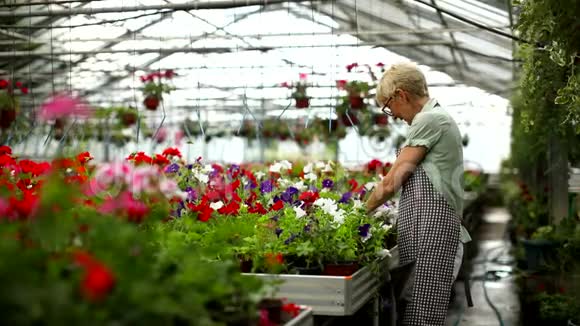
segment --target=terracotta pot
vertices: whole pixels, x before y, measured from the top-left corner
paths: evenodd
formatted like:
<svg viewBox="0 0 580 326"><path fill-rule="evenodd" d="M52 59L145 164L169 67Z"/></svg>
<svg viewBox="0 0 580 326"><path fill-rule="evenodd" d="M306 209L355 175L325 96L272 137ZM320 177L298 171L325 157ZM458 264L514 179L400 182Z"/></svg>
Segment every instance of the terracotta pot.
<svg viewBox="0 0 580 326"><path fill-rule="evenodd" d="M148 95L145 99L143 103L147 109L153 111L157 110L158 107L160 103L160 99L157 96L153 95Z"/></svg>
<svg viewBox="0 0 580 326"><path fill-rule="evenodd" d="M344 126L349 127L360 124L359 123L359 120L356 115L352 112L349 112L348 117L346 113L342 113L340 117L341 117L341 120ZM350 116L350 120L349 118ZM352 123L351 121L352 119Z"/></svg>
<svg viewBox="0 0 580 326"><path fill-rule="evenodd" d="M365 103L363 98L359 96L351 96L349 99L351 108L354 109L360 109L364 107Z"/></svg>
<svg viewBox="0 0 580 326"><path fill-rule="evenodd" d="M359 266L357 262L346 262L344 263L330 264L326 264L323 271L324 275L333 276L349 276L354 274L359 268Z"/></svg>
<svg viewBox="0 0 580 326"><path fill-rule="evenodd" d="M253 262L251 259L247 260L240 259L240 264L241 272L246 273L251 273L253 266Z"/></svg>
<svg viewBox="0 0 580 326"><path fill-rule="evenodd" d="M384 126L388 125L388 116L383 114L377 114L379 115L375 115L375 124L378 125Z"/></svg>
<svg viewBox="0 0 580 326"><path fill-rule="evenodd" d="M268 317L271 322L278 324L282 323L282 311L283 303L281 299L275 299L262 299L259 303L257 308L265 310L268 312Z"/></svg>
<svg viewBox="0 0 580 326"><path fill-rule="evenodd" d="M14 108L6 109L2 108L4 109L0 109L0 128L4 129L8 129L16 119L16 111Z"/></svg>
<svg viewBox="0 0 580 326"><path fill-rule="evenodd" d="M307 98L297 98L296 101L296 108L301 108L299 109L308 108L309 106L309 99Z"/></svg>
<svg viewBox="0 0 580 326"><path fill-rule="evenodd" d="M129 126L134 125L137 121L137 114L133 112L126 112L121 115L121 121L123 125L128 127Z"/></svg>

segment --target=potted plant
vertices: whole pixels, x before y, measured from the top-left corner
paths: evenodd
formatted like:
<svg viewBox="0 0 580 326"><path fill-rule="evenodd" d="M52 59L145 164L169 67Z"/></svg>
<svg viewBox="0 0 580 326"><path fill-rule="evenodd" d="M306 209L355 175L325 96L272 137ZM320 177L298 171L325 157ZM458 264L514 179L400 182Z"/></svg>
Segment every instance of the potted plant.
<svg viewBox="0 0 580 326"><path fill-rule="evenodd" d="M347 102L351 109L362 109L366 107L364 100L368 95L371 88L368 82L353 80L354 81L339 80L337 83L337 88L341 90L345 90L347 92L347 96L343 97L343 102Z"/></svg>
<svg viewBox="0 0 580 326"><path fill-rule="evenodd" d="M303 109L309 107L309 102L310 98L307 94L307 89L308 85L306 79L307 81L307 74L303 73L299 73L299 81L294 84L285 82L281 84L282 86L290 89L294 89L292 96L296 102L296 108Z"/></svg>
<svg viewBox="0 0 580 326"><path fill-rule="evenodd" d="M141 76L141 80L145 85L143 89L143 93L145 96L144 102L145 107L149 110L156 111L161 101L163 101L163 94L168 94L176 88L162 81L164 80L171 80L175 75L174 70L167 70L164 72L157 72L149 74L145 76Z"/></svg>
<svg viewBox="0 0 580 326"><path fill-rule="evenodd" d="M16 118L19 107L19 103L18 98L15 92L15 89L19 89L21 94L28 94L28 88L24 87L21 82L12 82L8 80L0 79L0 128L4 129L8 129L12 124Z"/></svg>
<svg viewBox="0 0 580 326"><path fill-rule="evenodd" d="M136 109L132 107L120 107L113 109L116 111L116 115L119 121L124 127L128 127L133 125L137 122L138 118L138 114Z"/></svg>

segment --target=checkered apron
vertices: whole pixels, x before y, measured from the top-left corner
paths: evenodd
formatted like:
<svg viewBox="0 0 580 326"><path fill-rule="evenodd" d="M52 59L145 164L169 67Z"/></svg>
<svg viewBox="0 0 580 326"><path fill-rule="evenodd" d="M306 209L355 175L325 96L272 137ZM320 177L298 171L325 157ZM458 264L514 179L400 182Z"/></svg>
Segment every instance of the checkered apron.
<svg viewBox="0 0 580 326"><path fill-rule="evenodd" d="M444 325L446 317L453 283L454 259L458 250L460 231L460 220L455 211L441 194L435 190L426 173L420 165L404 185L399 204L399 214L397 224L400 265L415 261L415 269L410 302L406 304L402 325Z"/></svg>

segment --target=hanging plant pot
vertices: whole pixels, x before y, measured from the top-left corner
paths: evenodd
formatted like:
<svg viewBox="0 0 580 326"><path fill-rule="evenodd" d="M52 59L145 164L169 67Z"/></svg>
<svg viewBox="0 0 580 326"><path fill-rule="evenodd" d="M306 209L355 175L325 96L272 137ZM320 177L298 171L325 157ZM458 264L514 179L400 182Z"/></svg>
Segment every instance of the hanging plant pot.
<svg viewBox="0 0 580 326"><path fill-rule="evenodd" d="M375 115L374 120L376 125L384 126L388 125L388 116L383 114L377 114L379 115Z"/></svg>
<svg viewBox="0 0 580 326"><path fill-rule="evenodd" d="M157 110L158 107L160 103L160 98L154 95L148 95L145 99L143 103L147 109L153 111Z"/></svg>
<svg viewBox="0 0 580 326"><path fill-rule="evenodd" d="M350 96L349 99L351 108L354 109L360 109L364 107L365 103L364 104L364 99L360 96Z"/></svg>
<svg viewBox="0 0 580 326"><path fill-rule="evenodd" d="M342 262L344 263L330 264L326 264L323 271L324 275L333 276L349 276L354 274L359 268L358 262Z"/></svg>
<svg viewBox="0 0 580 326"><path fill-rule="evenodd" d="M360 124L359 123L359 120L356 115L352 112L351 112L347 115L346 113L342 113L340 117L341 117L341 120L344 126L349 127ZM350 120L349 118L350 116Z"/></svg>
<svg viewBox="0 0 580 326"><path fill-rule="evenodd" d="M121 114L121 123L126 127L128 127L134 125L137 121L137 114L134 112L125 112Z"/></svg>
<svg viewBox="0 0 580 326"><path fill-rule="evenodd" d="M308 108L309 106L309 98L296 98L296 108L302 109L304 108Z"/></svg>
<svg viewBox="0 0 580 326"><path fill-rule="evenodd" d="M8 129L16 119L16 109L14 108L0 108L0 128L4 129Z"/></svg>
<svg viewBox="0 0 580 326"><path fill-rule="evenodd" d="M271 138L273 136L273 132L270 130L264 130L262 135L263 135L264 138Z"/></svg>

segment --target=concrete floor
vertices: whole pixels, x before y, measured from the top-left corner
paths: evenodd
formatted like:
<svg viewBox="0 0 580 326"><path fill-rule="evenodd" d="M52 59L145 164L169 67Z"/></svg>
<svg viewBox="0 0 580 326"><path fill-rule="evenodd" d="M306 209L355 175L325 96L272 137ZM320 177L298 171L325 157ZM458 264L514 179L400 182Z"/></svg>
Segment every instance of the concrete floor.
<svg viewBox="0 0 580 326"><path fill-rule="evenodd" d="M507 240L505 231L510 217L506 210L502 208L488 208L484 214L483 221L476 234L472 235L477 248L477 252L473 259L466 261L471 281L471 291L474 307L467 307L463 281L457 281L455 288L455 298L452 302L447 320L447 326L465 325L474 326L494 326L498 325L513 326L519 325L519 314L520 310L516 287L512 273L514 261L510 253L511 244ZM488 302L493 303L494 309ZM500 324L500 318L504 322ZM486 301L486 291L488 299Z"/></svg>

